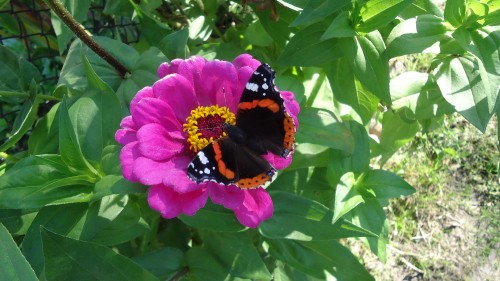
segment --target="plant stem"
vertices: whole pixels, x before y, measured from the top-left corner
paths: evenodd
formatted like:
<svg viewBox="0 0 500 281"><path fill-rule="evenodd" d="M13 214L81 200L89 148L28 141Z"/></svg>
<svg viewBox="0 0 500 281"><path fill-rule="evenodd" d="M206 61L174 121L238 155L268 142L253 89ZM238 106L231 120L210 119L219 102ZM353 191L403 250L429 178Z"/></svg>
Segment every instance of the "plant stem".
<svg viewBox="0 0 500 281"><path fill-rule="evenodd" d="M55 12L58 16L78 38L79 38L92 50L98 55L115 68L122 78L130 71L114 57L97 43L85 30L75 19L59 0L45 0L51 10Z"/></svg>

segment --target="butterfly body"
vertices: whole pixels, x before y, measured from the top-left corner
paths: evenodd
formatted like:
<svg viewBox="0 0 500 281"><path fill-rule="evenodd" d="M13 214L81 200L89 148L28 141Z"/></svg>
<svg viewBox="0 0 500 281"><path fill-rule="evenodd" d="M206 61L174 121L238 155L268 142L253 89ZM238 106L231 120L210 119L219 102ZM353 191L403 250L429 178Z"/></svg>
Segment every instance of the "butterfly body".
<svg viewBox="0 0 500 281"><path fill-rule="evenodd" d="M269 152L284 158L288 157L293 150L295 130L295 126L292 118L285 110L284 100L274 85L274 71L266 64L262 64L254 72L247 83L239 102L235 125L224 124L224 129L227 135L206 146L197 154L188 166L187 172L189 177L196 182L212 181L225 185L234 184L243 189L250 188L256 188L271 180L276 170L263 156Z"/></svg>

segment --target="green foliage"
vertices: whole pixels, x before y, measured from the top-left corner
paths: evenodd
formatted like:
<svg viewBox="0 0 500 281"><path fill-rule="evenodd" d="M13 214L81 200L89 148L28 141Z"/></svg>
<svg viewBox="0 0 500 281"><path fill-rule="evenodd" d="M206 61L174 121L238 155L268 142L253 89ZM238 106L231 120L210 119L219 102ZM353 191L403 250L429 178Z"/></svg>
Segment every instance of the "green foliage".
<svg viewBox="0 0 500 281"><path fill-rule="evenodd" d="M0 46L0 99L3 111L15 109L17 116L0 121L0 135L5 141L0 146L0 157L8 159L0 168L0 259L14 261L0 264L0 272L5 272L13 280L53 280L162 280L169 278L192 280L314 280L333 277L339 280L374 280L361 263L338 239L358 236L383 261L387 259L386 247L389 237L389 224L384 211L389 199L410 195L415 191L404 179L382 168L389 158L420 131L429 132L445 115L457 112L483 132L493 115L498 113L498 97L500 86L500 7L496 1L448 0L443 13L429 0L403 0L279 1L273 21L272 12L249 3L244 9L237 1L179 1L165 9L166 1L143 1L107 1L105 11L110 17L136 15L143 36L137 44L127 45L116 39L101 37L93 38L130 70L124 77L79 40L74 40L69 48L57 87L51 95L42 95L38 87L41 75L34 66L5 47ZM156 70L161 62L193 55L230 60L245 51L272 66L277 72L276 83L280 89L294 91L301 108L294 162L268 187L274 203L274 216L255 229L245 229L230 211L211 203L194 215L165 221L147 205L147 187L126 181L121 174L118 146L113 138L137 91L157 80ZM433 60L427 73L412 71L390 78L389 59L420 53L430 54ZM73 35L54 14L53 19L61 54ZM77 20L83 20L92 1L66 0L65 4ZM56 101L48 112L40 113L38 109L45 99Z"/></svg>

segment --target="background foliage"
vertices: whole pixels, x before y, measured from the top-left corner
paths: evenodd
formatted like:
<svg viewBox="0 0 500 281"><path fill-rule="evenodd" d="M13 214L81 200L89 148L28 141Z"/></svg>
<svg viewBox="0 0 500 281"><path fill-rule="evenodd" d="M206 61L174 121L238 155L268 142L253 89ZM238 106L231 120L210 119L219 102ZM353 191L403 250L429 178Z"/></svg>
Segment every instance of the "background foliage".
<svg viewBox="0 0 500 281"><path fill-rule="evenodd" d="M141 36L136 43L125 45L123 36L93 38L131 71L124 77L73 36L54 14L51 19L57 38L55 43L65 58L57 85L46 94L40 84L43 76L37 67L18 55L12 46L0 46L0 97L3 111L14 110L15 117L4 118L0 124L3 141L0 148L4 161L0 168L0 258L5 261L1 268L9 280L59 280L69 277L73 280L223 280L227 279L300 280L336 278L340 280L370 280L374 279L356 257L338 239L358 236L382 262L387 259L389 224L383 209L391 199L412 194L415 190L399 176L382 168L390 157L417 134L428 132L443 125L444 116L457 112L478 129L484 131L493 115L497 114L500 85L500 2L496 0L448 0L443 10L430 0L328 0L249 1L245 7L239 1L168 1L150 0L146 1L107 1L103 12L111 18L124 16L137 21ZM120 148L113 137L121 118L128 114L128 104L138 90L156 80L156 69L161 62L198 54L210 59L230 60L245 51L272 66L277 72L278 88L293 91L301 105L294 162L268 187L275 205L275 215L256 229L244 229L231 213L211 202L193 217L165 220L146 206L146 187L125 181L121 175L118 156ZM396 57L427 52L432 58L428 72L409 71L390 79L389 60ZM77 20L83 22L94 1L65 0L65 4ZM0 1L0 6L8 5L8 1Z"/></svg>

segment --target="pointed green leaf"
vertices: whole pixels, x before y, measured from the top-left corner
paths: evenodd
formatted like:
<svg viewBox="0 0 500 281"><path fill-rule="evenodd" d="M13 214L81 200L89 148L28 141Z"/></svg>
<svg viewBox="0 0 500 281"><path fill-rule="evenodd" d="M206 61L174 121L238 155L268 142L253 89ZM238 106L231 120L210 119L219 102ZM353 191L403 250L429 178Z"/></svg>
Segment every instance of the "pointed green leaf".
<svg viewBox="0 0 500 281"><path fill-rule="evenodd" d="M445 20L455 27L460 27L464 19L466 12L466 0L447 0L446 5L444 11L444 16Z"/></svg>
<svg viewBox="0 0 500 281"><path fill-rule="evenodd" d="M33 270L25 258L24 258L15 242L12 237L2 223L0 223L0 272L2 272L2 279L12 281L36 281L38 280Z"/></svg>
<svg viewBox="0 0 500 281"><path fill-rule="evenodd" d="M373 196L377 199L383 199L398 198L401 196L407 196L413 194L416 190L403 179L399 176L391 172L383 170L370 170L364 174L356 184L356 188L363 193L363 196Z"/></svg>
<svg viewBox="0 0 500 281"><path fill-rule="evenodd" d="M352 37L356 35L356 31L355 30L352 22L347 11L344 11L337 16L331 23L325 32L321 37L320 40L326 40L331 38L340 37ZM329 2L334 2L333 0Z"/></svg>
<svg viewBox="0 0 500 281"><path fill-rule="evenodd" d="M356 180L353 173L347 173L342 176L340 183L336 186L335 203L335 208L333 222L335 222L344 215L349 212L353 209L359 204L364 202L363 198L355 187L355 182Z"/></svg>
<svg viewBox="0 0 500 281"><path fill-rule="evenodd" d="M194 216L179 215L179 219L186 224L192 227L211 230L216 231L225 231L234 232L244 230L245 226L241 225L236 218L233 212L218 205L207 202L206 206L198 211Z"/></svg>
<svg viewBox="0 0 500 281"><path fill-rule="evenodd" d="M269 253L274 257L295 268L321 280L326 280L328 276L332 276L337 280L357 281L374 280L365 268L350 251L335 240L321 241L312 241L308 242L278 239L276 240L267 240L270 245Z"/></svg>
<svg viewBox="0 0 500 281"><path fill-rule="evenodd" d="M95 280L129 280L158 281L159 279L126 257L117 253L111 249L95 243L81 241L62 236L46 229L42 228L41 232L42 234L43 248L45 259L45 274L48 280L59 280L68 279L77 281L80 280L90 281Z"/></svg>
<svg viewBox="0 0 500 281"><path fill-rule="evenodd" d="M36 97L32 100L27 100L24 104L22 109L18 117L20 121L20 125L16 128L14 130L9 137L9 139L3 143L0 147L0 153L5 151L17 143L31 128L35 122L38 118L38 109L41 99Z"/></svg>
<svg viewBox="0 0 500 281"><path fill-rule="evenodd" d="M143 255L132 258L133 261L141 266L153 274L157 277L162 280L169 280L171 276L181 269L184 264L184 253L177 248L169 247L159 248L153 251L147 253Z"/></svg>
<svg viewBox="0 0 500 281"><path fill-rule="evenodd" d="M300 14L291 24L291 26L295 26L306 25L314 23L322 20L328 16L334 13L341 8L352 2L352 0L339 0L335 1L327 0L312 0L314 1L309 1Z"/></svg>
<svg viewBox="0 0 500 281"><path fill-rule="evenodd" d="M363 32L367 33L383 27L395 19L399 14L403 10L415 0L372 0L370 1L366 1L364 5L361 8L360 13L362 21L356 28L357 31Z"/></svg>

